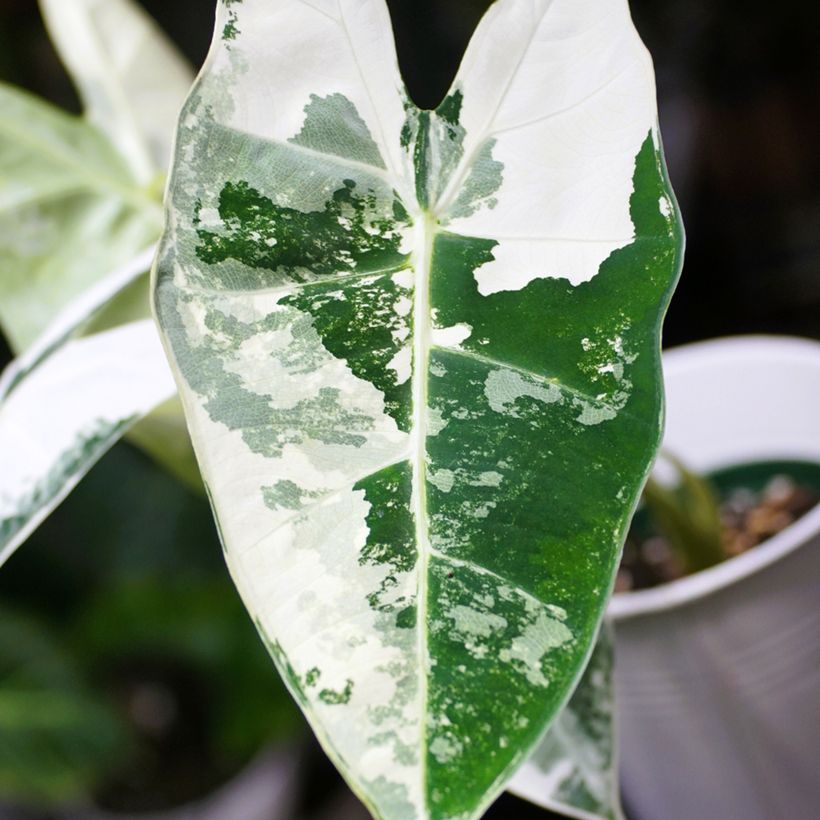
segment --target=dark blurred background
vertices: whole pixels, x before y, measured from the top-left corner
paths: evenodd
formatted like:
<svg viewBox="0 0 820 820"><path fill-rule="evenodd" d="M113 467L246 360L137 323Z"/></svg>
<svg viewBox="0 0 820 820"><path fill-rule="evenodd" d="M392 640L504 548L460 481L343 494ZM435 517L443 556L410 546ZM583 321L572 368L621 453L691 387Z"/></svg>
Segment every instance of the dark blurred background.
<svg viewBox="0 0 820 820"><path fill-rule="evenodd" d="M129 444L118 445L0 575L0 620L15 627L0 630L0 679L5 659L20 653L20 634L39 635L49 673L41 676L52 699L75 680L77 697L68 714L85 714L91 737L63 739L85 768L79 785L59 766L66 749L52 750L41 732L15 753L23 779L26 753L41 771L53 760L49 783L10 786L0 775L0 796L40 789L44 799L72 801L89 788L105 806L131 812L195 798L230 776L267 744L299 751L302 790L295 816L345 818L364 816L307 736L229 585L204 499L172 481ZM665 346L736 333L776 333L820 337L820 4L804 0L771 3L725 0L632 0L633 16L656 64L661 125L671 179L682 208L688 238L684 272L665 325ZM445 94L470 35L488 0L388 0L397 34L399 57L412 98L420 105L433 108ZM79 102L45 34L35 0L0 0L0 79L17 84L75 112ZM210 42L214 0L141 0L196 67L202 62ZM488 816L525 818L545 815L505 796ZM0 736L0 772L7 761ZM48 816L35 810L26 817Z"/></svg>

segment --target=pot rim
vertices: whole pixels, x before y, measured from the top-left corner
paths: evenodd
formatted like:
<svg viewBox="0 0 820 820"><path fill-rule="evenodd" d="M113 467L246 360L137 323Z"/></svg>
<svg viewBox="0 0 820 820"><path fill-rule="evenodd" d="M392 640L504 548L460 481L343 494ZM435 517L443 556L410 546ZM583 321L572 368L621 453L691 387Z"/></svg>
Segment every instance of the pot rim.
<svg viewBox="0 0 820 820"><path fill-rule="evenodd" d="M688 604L715 593L763 569L808 543L820 532L820 502L814 508L781 532L739 556L731 558L716 566L654 588L613 594L608 606L608 615L616 621L664 611ZM759 356L762 352L786 361L798 360L820 371L820 342L809 339L783 336L750 335L720 338L691 344L664 351L664 369L674 371L693 370L706 356L712 366L717 359L729 362L738 357Z"/></svg>

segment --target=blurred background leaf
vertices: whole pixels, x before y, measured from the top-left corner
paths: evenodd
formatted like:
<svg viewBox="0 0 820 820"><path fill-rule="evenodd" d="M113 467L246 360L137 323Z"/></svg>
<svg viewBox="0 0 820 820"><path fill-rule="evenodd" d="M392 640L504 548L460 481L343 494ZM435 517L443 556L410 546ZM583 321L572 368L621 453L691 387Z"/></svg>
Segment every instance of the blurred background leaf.
<svg viewBox="0 0 820 820"><path fill-rule="evenodd" d="M0 738L0 795L35 802L73 801L80 797L128 754L129 744L127 729L112 707L102 702L84 678L75 657L61 648L48 628L37 619L3 607L0 611Z"/></svg>

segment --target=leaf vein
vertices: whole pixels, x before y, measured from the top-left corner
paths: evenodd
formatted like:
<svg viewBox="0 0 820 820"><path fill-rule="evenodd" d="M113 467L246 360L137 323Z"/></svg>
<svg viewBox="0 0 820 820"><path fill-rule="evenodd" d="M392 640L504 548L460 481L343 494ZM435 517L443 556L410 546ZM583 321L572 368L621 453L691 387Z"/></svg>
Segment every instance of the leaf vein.
<svg viewBox="0 0 820 820"><path fill-rule="evenodd" d="M206 296L284 296L295 295L311 289L334 286L338 283L354 282L371 277L378 279L409 269L410 265L405 265L364 272L339 275L331 278L315 280L308 282L278 287L250 289L210 288L190 284L186 287L190 292Z"/></svg>
<svg viewBox="0 0 820 820"><path fill-rule="evenodd" d="M555 386L562 392L605 409L620 413L625 412L616 406L588 393L583 390L568 385L557 378L545 376L518 365L488 357L471 351L439 345L433 345L433 348L455 356L472 359L493 367L508 369L516 372L542 384Z"/></svg>
<svg viewBox="0 0 820 820"><path fill-rule="evenodd" d="M279 522L266 533L242 549L242 555L249 553L281 529L312 510L333 500L345 492L351 490L353 486L363 480L392 467L407 462L409 458L409 453L392 460L388 463L372 468L368 472L347 480L345 484L331 490L322 496L301 507L292 514Z"/></svg>

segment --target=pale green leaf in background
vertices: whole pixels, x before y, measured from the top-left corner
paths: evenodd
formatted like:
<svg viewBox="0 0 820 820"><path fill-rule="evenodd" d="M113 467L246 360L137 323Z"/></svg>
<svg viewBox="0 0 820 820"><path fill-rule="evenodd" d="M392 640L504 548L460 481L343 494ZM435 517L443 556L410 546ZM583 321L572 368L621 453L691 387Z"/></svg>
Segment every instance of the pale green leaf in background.
<svg viewBox="0 0 820 820"><path fill-rule="evenodd" d="M580 677L608 597L625 529L660 439L661 399L659 325L680 267L682 234L657 134L653 69L622 0L499 0L473 36L452 89L436 111L420 111L408 99L399 73L385 0L232 0L220 4L214 48L181 117L166 230L155 277L155 305L234 579L284 678L329 755L370 810L379 818L474 818L481 813L541 738Z"/></svg>
<svg viewBox="0 0 820 820"><path fill-rule="evenodd" d="M0 564L8 557L119 437L124 429L158 405L167 402L175 389L155 338L153 324L145 320L122 330L95 334L79 342L71 342L106 304L142 276L155 251L151 246L125 266L96 283L67 306L41 336L0 375L0 448L5 462L0 480ZM187 442L184 432L176 428L173 442L178 452Z"/></svg>
<svg viewBox="0 0 820 820"><path fill-rule="evenodd" d="M151 184L157 175L165 173L170 159L174 122L193 81L192 69L160 29L138 4L129 0L40 0L44 18L61 59L75 81L84 106L86 118L106 135L126 161L136 182L144 186Z"/></svg>
<svg viewBox="0 0 820 820"><path fill-rule="evenodd" d="M605 622L591 658L577 687L566 707L558 714L545 738L508 784L508 791L553 811L583 820L622 820L618 782L613 681L613 636L610 628Z"/></svg>
<svg viewBox="0 0 820 820"><path fill-rule="evenodd" d="M31 344L46 328L65 305L111 271L126 263L156 239L162 223L160 204L136 186L123 159L93 126L21 91L0 84L0 323L13 348L19 353Z"/></svg>
<svg viewBox="0 0 820 820"><path fill-rule="evenodd" d="M41 0L42 11L54 42L79 91L86 117L71 116L21 91L0 85L0 324L15 351L20 352L40 334L65 304L113 269L124 264L157 238L162 227L161 184L169 163L175 118L193 79L192 70L136 2L124 0ZM132 320L147 316L147 299L142 299Z"/></svg>
<svg viewBox="0 0 820 820"><path fill-rule="evenodd" d="M0 409L0 440L36 441L49 427L59 434L35 459L18 449L5 449L1 533L6 555L30 532L128 426L136 443L191 485L200 484L178 401L171 401L167 367L150 340L148 281L151 253L142 250L156 241L162 228L161 185L170 157L174 122L192 80L193 72L136 3L125 0L61 0L40 3L56 47L73 77L86 110L84 118L70 115L21 91L0 84L0 325L12 348L21 354L3 375L0 402L12 387L16 391ZM111 338L121 339L119 372L142 375L122 395L117 363L100 357ZM94 337L92 341L61 346L80 333ZM133 327L120 335L93 335L128 325ZM67 367L66 378L53 377L59 367ZM89 392L78 403L79 383ZM137 420L161 402L161 406L145 420ZM85 381L72 381L86 367ZM20 409L41 402L32 413ZM146 361L133 361L148 350ZM79 352L90 357L84 366ZM21 458L6 469L5 462Z"/></svg>
<svg viewBox="0 0 820 820"><path fill-rule="evenodd" d="M151 245L127 264L100 280L67 305L35 342L31 345L0 374L0 403L4 400L12 390L50 356L74 336L79 334L112 300L135 282L151 264L156 248Z"/></svg>

